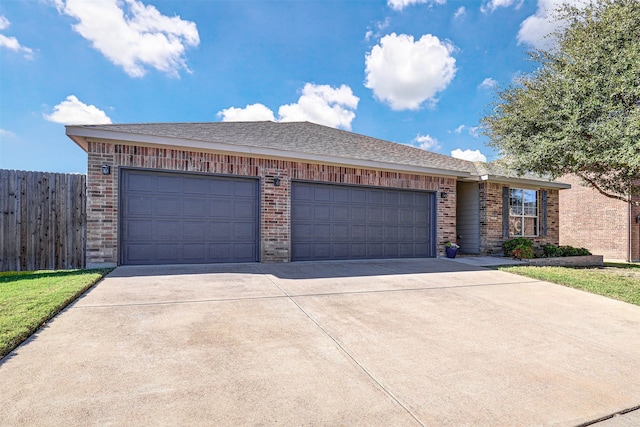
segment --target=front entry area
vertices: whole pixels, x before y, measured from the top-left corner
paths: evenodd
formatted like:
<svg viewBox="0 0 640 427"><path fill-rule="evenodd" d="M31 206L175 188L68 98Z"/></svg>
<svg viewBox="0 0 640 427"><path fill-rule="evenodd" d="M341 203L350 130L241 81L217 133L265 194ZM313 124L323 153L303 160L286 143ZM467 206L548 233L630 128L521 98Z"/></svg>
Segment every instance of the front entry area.
<svg viewBox="0 0 640 427"><path fill-rule="evenodd" d="M419 258L436 256L435 235L435 193L429 192L342 185L296 182L292 184L291 215L291 261L354 259Z"/></svg>
<svg viewBox="0 0 640 427"><path fill-rule="evenodd" d="M120 263L127 265L185 264L240 262L258 262L259 222L258 179L130 169L120 169Z"/></svg>

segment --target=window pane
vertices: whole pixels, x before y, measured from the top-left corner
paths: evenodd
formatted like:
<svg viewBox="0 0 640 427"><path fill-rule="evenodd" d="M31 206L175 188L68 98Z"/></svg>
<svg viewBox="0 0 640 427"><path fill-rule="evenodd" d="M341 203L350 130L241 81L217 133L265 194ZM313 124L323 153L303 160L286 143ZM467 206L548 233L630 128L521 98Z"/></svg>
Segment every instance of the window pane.
<svg viewBox="0 0 640 427"><path fill-rule="evenodd" d="M522 217L510 217L509 220L509 234L515 236L521 236L522 234Z"/></svg>
<svg viewBox="0 0 640 427"><path fill-rule="evenodd" d="M527 236L537 236L538 222L537 218L529 218L525 217L524 220L524 235Z"/></svg>
<svg viewBox="0 0 640 427"><path fill-rule="evenodd" d="M522 215L523 209L522 190L518 189L510 189L509 207L510 209L509 211L510 215Z"/></svg>
<svg viewBox="0 0 640 427"><path fill-rule="evenodd" d="M524 208L523 213L527 216L537 216L537 190L523 190L524 194Z"/></svg>

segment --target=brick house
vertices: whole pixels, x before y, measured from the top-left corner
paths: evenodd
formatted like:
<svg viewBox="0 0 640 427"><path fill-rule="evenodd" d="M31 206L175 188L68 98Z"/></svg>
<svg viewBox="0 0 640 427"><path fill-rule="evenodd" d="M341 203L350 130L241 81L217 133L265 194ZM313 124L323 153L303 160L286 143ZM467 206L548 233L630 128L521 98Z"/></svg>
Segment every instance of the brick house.
<svg viewBox="0 0 640 427"><path fill-rule="evenodd" d="M560 217L561 221L560 234L560 244L588 248L592 253L603 255L605 259L631 261L640 261L640 206L606 197L593 188L583 186L579 177L568 175L561 178L562 182L571 183L571 189L560 193Z"/></svg>
<svg viewBox="0 0 640 427"><path fill-rule="evenodd" d="M540 243L559 243L559 191L569 185L532 178L514 179L489 172L486 164L480 164L307 122L282 123L266 122L224 122L220 123L170 123L67 126L67 135L88 154L87 200L87 265L208 263L213 262L279 262L342 259L435 257L444 252L444 242L457 239L465 252L479 254L500 253L503 240L516 235L525 235Z"/></svg>

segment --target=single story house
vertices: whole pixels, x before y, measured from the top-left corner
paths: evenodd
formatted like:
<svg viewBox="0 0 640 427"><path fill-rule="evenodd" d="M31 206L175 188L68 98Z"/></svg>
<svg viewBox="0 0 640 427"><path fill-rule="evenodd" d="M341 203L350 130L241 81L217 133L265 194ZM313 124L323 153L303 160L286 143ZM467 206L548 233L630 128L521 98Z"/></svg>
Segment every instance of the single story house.
<svg viewBox="0 0 640 427"><path fill-rule="evenodd" d="M559 242L559 191L570 186L537 178L512 178L494 172L488 164L472 162L308 122L219 122L215 123L163 123L66 126L67 135L88 154L86 264L91 265L207 263L226 262L279 262L345 259L435 257L444 252L445 241L458 241L463 252L478 254L500 253L503 240L524 234L540 244Z"/></svg>
<svg viewBox="0 0 640 427"><path fill-rule="evenodd" d="M581 180L577 177L570 174L561 178L562 182L571 183L571 189L562 192L560 196L560 244L588 248L592 253L603 255L605 259L627 261L640 261L640 206L630 202L626 202L606 197L593 188L583 186ZM640 202L640 198L634 198L635 203Z"/></svg>

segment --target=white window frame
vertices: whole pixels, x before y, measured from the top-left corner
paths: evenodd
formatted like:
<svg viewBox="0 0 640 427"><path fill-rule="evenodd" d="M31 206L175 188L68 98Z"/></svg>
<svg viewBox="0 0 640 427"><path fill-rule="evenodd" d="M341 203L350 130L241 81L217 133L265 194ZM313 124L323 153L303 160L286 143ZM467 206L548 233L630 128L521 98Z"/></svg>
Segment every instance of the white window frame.
<svg viewBox="0 0 640 427"><path fill-rule="evenodd" d="M540 237L540 205L539 201L540 191L536 189L518 188L509 188L509 197L508 201L509 205L509 235L517 237ZM524 234L525 228L525 218L534 219L535 221L535 230L534 234ZM512 223L513 220L520 220L520 233L518 234L513 232ZM531 203L531 197L528 198L529 202L525 202L525 198L527 193L534 195L535 206L526 205ZM512 197L518 192L520 192L520 197L519 198ZM520 201L520 203L513 203L512 200Z"/></svg>

